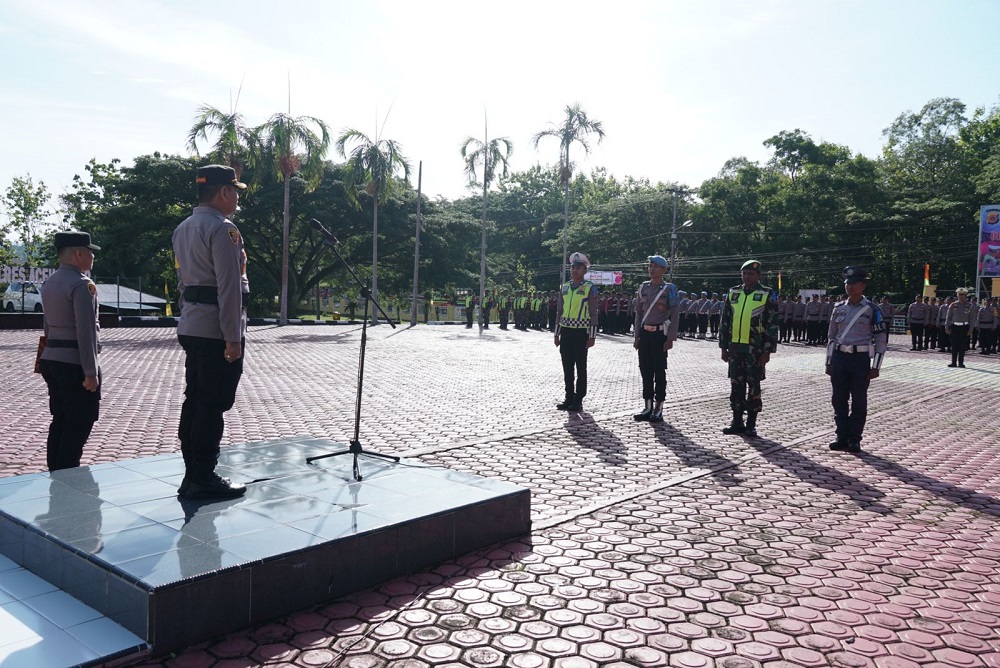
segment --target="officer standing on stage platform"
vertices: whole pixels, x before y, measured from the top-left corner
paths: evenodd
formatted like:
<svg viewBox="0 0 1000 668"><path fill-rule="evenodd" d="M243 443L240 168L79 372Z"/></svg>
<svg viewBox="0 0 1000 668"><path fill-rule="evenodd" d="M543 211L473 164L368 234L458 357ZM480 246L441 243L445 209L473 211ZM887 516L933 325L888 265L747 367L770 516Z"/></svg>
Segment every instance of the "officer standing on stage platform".
<svg viewBox="0 0 1000 668"><path fill-rule="evenodd" d="M101 248L92 243L88 233L72 230L55 233L54 240L61 266L43 283L41 291L45 345L37 367L48 387L50 413L52 417L46 444L48 471L79 467L83 448L99 415L101 376L99 357L100 350L97 291L95 283L85 274L93 269L96 250Z"/></svg>
<svg viewBox="0 0 1000 668"><path fill-rule="evenodd" d="M722 361L728 363L728 376L731 382L730 406L734 414L730 425L722 430L724 434L744 434L756 438L756 418L762 407L760 382L765 378L765 367L778 344L777 301L771 289L759 284L761 266L757 260L748 260L741 267L743 283L730 289L726 296L721 322L719 343ZM742 419L746 412L746 424Z"/></svg>
<svg viewBox="0 0 1000 668"><path fill-rule="evenodd" d="M178 493L188 499L237 497L245 494L245 487L215 473L224 427L224 413L231 409L243 370L249 289L246 271L247 258L241 233L228 218L237 210L240 190L247 188L238 180L235 170L228 166L210 165L198 169L196 179L199 203L191 215L175 229L172 238L181 302L181 315L177 328L178 339L185 352L185 398L181 411L179 434L186 472Z"/></svg>
<svg viewBox="0 0 1000 668"><path fill-rule="evenodd" d="M826 373L831 377L836 439L829 447L833 450L859 452L867 414L867 394L870 380L878 377L887 346L888 330L879 307L864 297L868 276L860 267L846 267L843 272L847 299L838 303L834 308L828 332L829 343L827 348Z"/></svg>
<svg viewBox="0 0 1000 668"><path fill-rule="evenodd" d="M948 308L945 324L945 330L949 338L952 355L952 362L947 366L965 368L964 360L969 341L969 330L973 315L971 303L967 299L968 292L966 288L957 288L956 293L958 301L952 303Z"/></svg>
<svg viewBox="0 0 1000 668"><path fill-rule="evenodd" d="M659 255L647 257L649 281L642 283L638 290L634 320L634 339L633 346L638 352L640 373L642 378L642 392L645 405L644 410L633 416L636 421L663 422L662 410L666 389L666 372L668 353L677 337L679 323L677 318L680 300L676 286L663 280L663 275L668 267L667 260Z"/></svg>
<svg viewBox="0 0 1000 668"><path fill-rule="evenodd" d="M560 350L564 376L565 400L555 406L558 410L582 411L582 401L587 392L587 361L588 351L596 342L598 315L598 294L594 283L583 279L591 263L582 252L575 252L570 255L571 280L562 285L558 296L557 313L559 317L554 334L554 343Z"/></svg>

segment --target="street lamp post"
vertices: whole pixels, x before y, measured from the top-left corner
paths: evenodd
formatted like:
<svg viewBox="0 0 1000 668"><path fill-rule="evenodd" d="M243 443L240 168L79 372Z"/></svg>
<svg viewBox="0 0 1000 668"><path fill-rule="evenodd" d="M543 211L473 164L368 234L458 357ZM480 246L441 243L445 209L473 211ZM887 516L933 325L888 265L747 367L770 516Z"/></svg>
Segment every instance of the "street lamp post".
<svg viewBox="0 0 1000 668"><path fill-rule="evenodd" d="M669 273L669 282L673 283L673 276L675 260L677 235L676 206L676 197L675 195L673 218L671 233L671 249ZM686 228L693 225L693 220L690 219L682 223L681 227Z"/></svg>

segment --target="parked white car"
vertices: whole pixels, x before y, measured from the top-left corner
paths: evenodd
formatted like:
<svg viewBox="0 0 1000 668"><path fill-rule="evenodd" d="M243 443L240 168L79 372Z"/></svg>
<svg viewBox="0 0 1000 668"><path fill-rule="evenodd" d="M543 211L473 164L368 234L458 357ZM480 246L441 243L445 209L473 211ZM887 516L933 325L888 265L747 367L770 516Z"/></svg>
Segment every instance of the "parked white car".
<svg viewBox="0 0 1000 668"><path fill-rule="evenodd" d="M40 287L32 282L19 282L15 281L9 285L3 296L2 303L3 309L9 313L20 312L32 312L39 313L43 312Z"/></svg>

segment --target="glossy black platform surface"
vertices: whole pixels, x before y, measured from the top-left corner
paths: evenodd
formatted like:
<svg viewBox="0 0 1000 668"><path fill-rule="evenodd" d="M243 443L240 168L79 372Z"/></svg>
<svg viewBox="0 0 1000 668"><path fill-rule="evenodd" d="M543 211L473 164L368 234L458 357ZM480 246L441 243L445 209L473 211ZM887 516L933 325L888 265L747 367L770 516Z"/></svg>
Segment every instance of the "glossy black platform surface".
<svg viewBox="0 0 1000 668"><path fill-rule="evenodd" d="M172 454L42 474L0 478L0 553L145 639L158 654L387 580L530 531L530 492L512 484L405 460L399 463L361 456L362 482L353 480L351 454L307 463L305 458L342 449L346 446L324 439L304 437L224 447L218 472L249 485L246 496L233 500L209 502L178 499L176 490L184 471L181 456Z"/></svg>

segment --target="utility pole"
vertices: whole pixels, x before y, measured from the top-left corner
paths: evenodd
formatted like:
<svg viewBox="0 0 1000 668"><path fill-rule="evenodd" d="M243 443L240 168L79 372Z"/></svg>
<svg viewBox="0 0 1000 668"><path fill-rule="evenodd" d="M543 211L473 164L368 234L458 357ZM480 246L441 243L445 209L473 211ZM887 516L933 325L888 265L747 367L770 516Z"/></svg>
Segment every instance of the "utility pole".
<svg viewBox="0 0 1000 668"><path fill-rule="evenodd" d="M410 322L411 326L415 326L417 322L418 280L421 218L421 194L422 172L422 160L418 164L418 194L416 212L416 221L415 244L413 276L413 289L411 303L411 315Z"/></svg>

